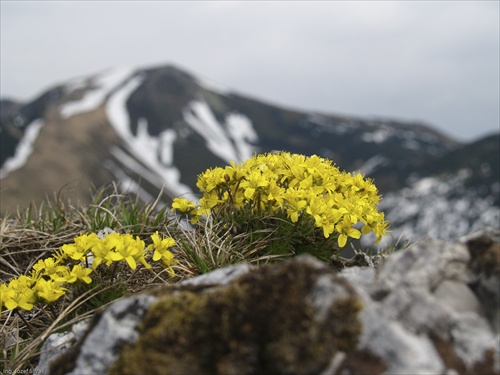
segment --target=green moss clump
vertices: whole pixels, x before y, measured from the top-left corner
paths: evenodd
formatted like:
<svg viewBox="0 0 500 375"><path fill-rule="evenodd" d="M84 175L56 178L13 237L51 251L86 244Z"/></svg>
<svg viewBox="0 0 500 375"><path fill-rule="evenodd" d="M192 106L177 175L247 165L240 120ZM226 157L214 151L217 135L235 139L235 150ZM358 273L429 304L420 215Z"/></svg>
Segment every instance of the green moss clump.
<svg viewBox="0 0 500 375"><path fill-rule="evenodd" d="M361 329L361 325L358 314L362 307L361 301L344 281L337 279L340 285L344 287L345 294L330 306L324 319L318 319L310 299L311 290L318 278L326 273L334 273L331 269L314 267L304 262L292 261L281 265L265 266L243 276L229 286L197 291L190 290L169 292L150 308L143 323L141 336L134 346L125 348L120 357L111 370L111 374L174 374L185 373L208 374L260 374L264 373L285 374L316 374L326 367L337 351L349 352L355 348Z"/></svg>

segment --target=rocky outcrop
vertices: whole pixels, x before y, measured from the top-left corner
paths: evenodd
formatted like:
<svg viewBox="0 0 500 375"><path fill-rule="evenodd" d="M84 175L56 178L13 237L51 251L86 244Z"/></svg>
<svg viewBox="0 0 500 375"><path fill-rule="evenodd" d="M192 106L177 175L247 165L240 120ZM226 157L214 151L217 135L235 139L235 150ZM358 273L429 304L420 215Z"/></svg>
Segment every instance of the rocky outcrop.
<svg viewBox="0 0 500 375"><path fill-rule="evenodd" d="M339 271L309 256L301 256L289 261L257 267L241 264L218 270L174 286L166 286L117 301L93 319L84 334L69 333L64 336L51 336L42 350L46 353L40 361L39 370L53 374L91 374L100 373L123 374L178 374L182 373L245 374L457 374L488 374L500 372L499 333L498 319L500 308L498 289L500 272L499 231L470 236L454 244L429 239L420 241L404 251L394 253L375 267L354 266ZM56 345L70 347L61 354L55 349Z"/></svg>

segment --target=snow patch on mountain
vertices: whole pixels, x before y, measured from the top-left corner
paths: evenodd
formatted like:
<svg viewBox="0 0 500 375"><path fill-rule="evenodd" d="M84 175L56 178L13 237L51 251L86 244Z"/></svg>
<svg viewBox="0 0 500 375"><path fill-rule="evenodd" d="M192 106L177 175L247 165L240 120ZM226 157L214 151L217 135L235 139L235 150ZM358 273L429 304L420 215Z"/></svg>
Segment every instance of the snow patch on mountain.
<svg viewBox="0 0 500 375"><path fill-rule="evenodd" d="M116 146L112 146L110 150L111 155L115 156L115 159L119 161L121 165L127 169L136 173L141 176L141 178L151 183L159 188L163 186L164 182L161 178L152 171L147 168L128 153L121 148ZM114 169L112 172L115 173Z"/></svg>
<svg viewBox="0 0 500 375"><path fill-rule="evenodd" d="M110 160L105 160L102 165L111 172L114 176L118 184L119 189L121 193L126 194L135 194L138 198L144 202L151 202L155 200L155 198L141 187L138 183L127 175L117 164ZM163 206L163 202L158 203L160 210Z"/></svg>
<svg viewBox="0 0 500 375"><path fill-rule="evenodd" d="M25 165L29 157L33 151L33 145L39 134L42 127L43 127L44 123L42 119L36 119L29 124L26 128L23 136L16 148L13 156L6 159L2 166L0 170L0 179L6 177L9 173L22 167Z"/></svg>
<svg viewBox="0 0 500 375"><path fill-rule="evenodd" d="M382 128L373 132L368 132L364 133L361 137L362 141L371 143L375 143L379 144L384 142L389 138L391 134L387 129Z"/></svg>
<svg viewBox="0 0 500 375"><path fill-rule="evenodd" d="M134 158L130 157L123 151L116 147L111 150L112 154L129 169L159 188L164 187L170 195L174 196L192 194L190 187L180 182L181 174L174 164L173 151L173 144L177 136L175 131L171 129L166 129L158 136L151 136L148 131L148 121L144 118L138 119L137 135L132 134L126 103L129 97L143 82L143 76L134 76L120 88L114 92L108 100L106 106L107 115L111 124L123 141L128 151Z"/></svg>
<svg viewBox="0 0 500 375"><path fill-rule="evenodd" d="M161 133L160 133L159 137L160 145L159 147L160 153L159 157L162 164L169 166L173 165L174 159L174 155L173 151L174 143L177 138L177 133L171 129L167 129Z"/></svg>
<svg viewBox="0 0 500 375"><path fill-rule="evenodd" d="M128 111L126 107L126 103L131 94L142 84L143 80L142 76L134 76L124 84L110 96L106 104L106 112L108 119L115 130L124 141L129 141L129 137L133 137L131 131Z"/></svg>
<svg viewBox="0 0 500 375"><path fill-rule="evenodd" d="M300 122L301 127L309 130L314 137L320 136L324 133L331 134L343 135L347 133L352 132L359 127L358 126L355 121L349 121L349 120L332 123L333 122L319 114L315 113L309 113L305 121Z"/></svg>
<svg viewBox="0 0 500 375"><path fill-rule="evenodd" d="M232 161L237 162L241 162L251 157L255 151L253 144L258 141L258 136L249 119L241 114L231 113L226 116L224 123L219 123L208 104L204 101L192 101L183 112L183 116L186 123L206 141L208 149L223 160L228 163Z"/></svg>
<svg viewBox="0 0 500 375"><path fill-rule="evenodd" d="M384 157L379 155L375 155L375 156L367 160L359 170L359 174L360 173L364 175L368 175L374 171L377 167L385 164L389 162L389 160L388 159Z"/></svg>
<svg viewBox="0 0 500 375"><path fill-rule="evenodd" d="M243 161L251 157L255 151L254 145L258 140L257 134L252 126L251 121L247 117L237 113L231 113L226 116L226 123L228 132L234 143L239 159L238 161Z"/></svg>
<svg viewBox="0 0 500 375"><path fill-rule="evenodd" d="M133 69L129 67L121 67L108 70L96 76L90 80L90 83L94 88L87 90L82 99L75 101L71 101L66 103L60 107L60 114L65 119L74 116L78 114L92 111L98 108L104 101L111 91L133 74ZM85 80L78 79L69 83L66 87L66 91L69 92L73 91L79 88L85 87Z"/></svg>

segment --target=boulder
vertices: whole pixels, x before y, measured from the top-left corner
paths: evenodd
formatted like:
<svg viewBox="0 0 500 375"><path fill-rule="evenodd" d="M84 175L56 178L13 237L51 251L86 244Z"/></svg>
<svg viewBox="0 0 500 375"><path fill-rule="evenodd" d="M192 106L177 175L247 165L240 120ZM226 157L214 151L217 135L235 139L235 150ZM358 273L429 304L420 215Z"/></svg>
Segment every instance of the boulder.
<svg viewBox="0 0 500 375"><path fill-rule="evenodd" d="M123 374L381 374L491 374L500 372L498 316L499 306L499 284L498 232L482 232L453 243L429 239L422 240L403 251L394 253L375 265L349 267L340 271L307 255L301 255L291 260L257 267L241 264L220 269L176 285L161 287L116 301L89 322L86 332L77 336L50 336L42 349L45 353L37 370L49 374L91 374L100 373Z"/></svg>

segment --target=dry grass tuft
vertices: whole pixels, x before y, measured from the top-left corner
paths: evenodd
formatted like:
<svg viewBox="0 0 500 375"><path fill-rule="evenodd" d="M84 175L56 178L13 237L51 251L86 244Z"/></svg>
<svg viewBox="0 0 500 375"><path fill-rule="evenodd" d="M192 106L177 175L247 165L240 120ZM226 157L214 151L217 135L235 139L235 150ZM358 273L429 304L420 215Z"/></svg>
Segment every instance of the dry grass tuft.
<svg viewBox="0 0 500 375"><path fill-rule="evenodd" d="M153 203L144 205L128 195L119 193L115 184L95 192L93 202L87 207L75 206L56 197L52 200L47 199L38 206L32 204L24 211L0 219L0 283L8 283L10 279L29 273L36 261L52 256L62 245L73 242L74 238L83 233L95 232L107 226L122 233L131 233L144 239L156 231L162 232L173 219L167 212L166 208L158 208L161 195ZM38 360L40 346L49 334L68 329L72 324L92 316L97 308L127 294L139 291L154 285L180 280L183 275L173 280L159 267L148 270L138 268L135 272L125 267L119 267L116 275L120 282L106 280L106 275L98 275L103 279L98 283L92 283L90 288L73 291L54 304L49 306L37 303L31 311L17 310L2 310L0 317L0 368L13 371L18 370L33 369Z"/></svg>

